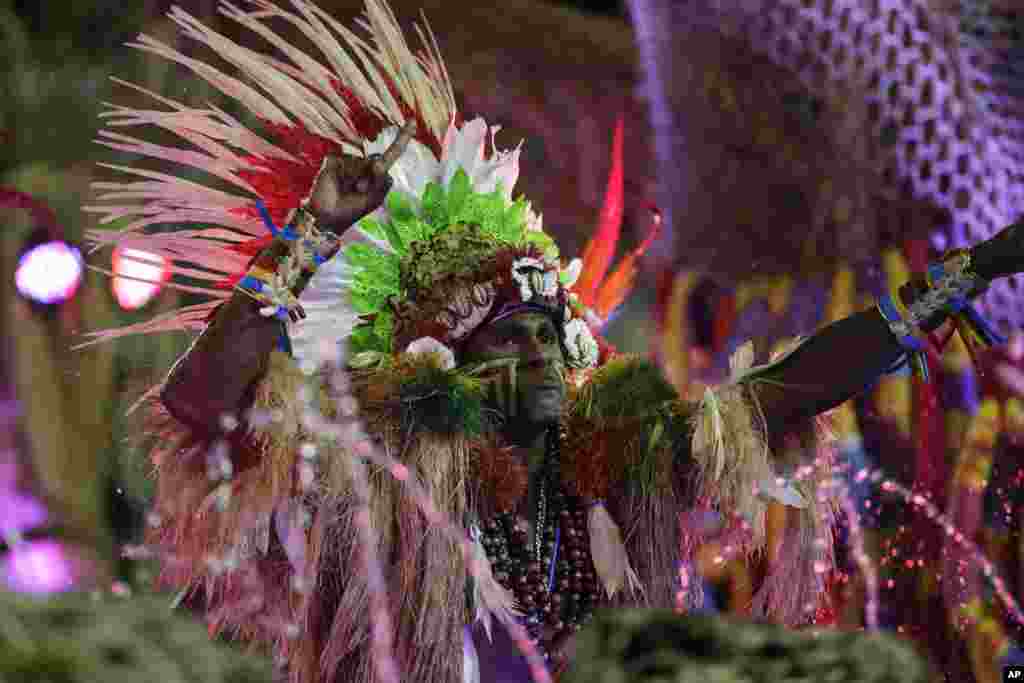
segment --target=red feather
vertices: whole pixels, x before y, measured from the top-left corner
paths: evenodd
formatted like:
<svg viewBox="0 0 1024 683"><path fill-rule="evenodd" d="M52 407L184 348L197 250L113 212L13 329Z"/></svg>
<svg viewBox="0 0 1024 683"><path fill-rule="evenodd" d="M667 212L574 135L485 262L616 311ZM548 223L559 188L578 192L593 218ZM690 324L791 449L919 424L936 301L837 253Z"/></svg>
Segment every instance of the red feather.
<svg viewBox="0 0 1024 683"><path fill-rule="evenodd" d="M275 145L297 158L298 162L275 158L247 157L248 163L258 169L240 169L237 174L254 188L275 224L283 224L289 214L308 194L325 156L343 154L340 143L311 132L301 125L283 125L264 120L262 124ZM350 140L354 144L375 139L388 123L367 106L348 89L335 80L332 85L348 106L348 117L359 136L359 140ZM395 100L399 102L404 117L416 119L417 125L417 140L432 150L439 159L441 155L441 143L425 123L421 115L403 102L394 83L384 75L385 82ZM254 257L270 244L273 238L270 234L228 247L234 251ZM241 272L214 283L213 288L222 290L233 288L245 273ZM254 204L233 211L238 214L250 218L258 218L261 214ZM457 115L455 125L461 125L461 116Z"/></svg>
<svg viewBox="0 0 1024 683"><path fill-rule="evenodd" d="M237 174L255 189L275 224L283 224L289 214L308 194L325 156L343 154L340 143L311 132L301 125L282 125L263 120L262 124L275 145L297 158L298 162L277 158L247 157L247 161L258 170L242 169ZM336 81L332 84L348 106L348 117L361 138L353 144L376 138L388 123L369 108L350 91ZM415 118L418 125L417 140L432 150L440 159L441 143L423 121L422 116L403 103L400 105L405 118ZM272 237L268 235L228 247L236 252L254 256L271 243ZM239 273L213 284L216 289L231 289L244 274ZM234 210L237 214L256 219L260 214L255 204ZM397 101L401 101L398 91L385 76L388 87Z"/></svg>
<svg viewBox="0 0 1024 683"><path fill-rule="evenodd" d="M585 247L582 259L583 265L580 276L572 290L579 296L581 303L588 307L593 307L597 296L597 288L610 266L615 253L619 238L623 214L624 177L623 158L624 121L621 115L617 119L613 142L613 161L597 231Z"/></svg>

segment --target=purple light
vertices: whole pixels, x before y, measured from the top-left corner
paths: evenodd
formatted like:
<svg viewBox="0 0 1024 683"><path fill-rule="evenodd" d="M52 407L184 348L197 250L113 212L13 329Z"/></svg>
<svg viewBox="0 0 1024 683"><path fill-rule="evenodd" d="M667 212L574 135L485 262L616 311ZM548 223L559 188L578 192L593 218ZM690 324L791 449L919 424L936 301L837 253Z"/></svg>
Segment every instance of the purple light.
<svg viewBox="0 0 1024 683"><path fill-rule="evenodd" d="M9 450L0 450L0 534L4 537L21 534L44 525L48 517L46 508L39 499L22 491L18 484L19 476L16 452ZM17 410L12 401L9 405L11 410Z"/></svg>
<svg viewBox="0 0 1024 683"><path fill-rule="evenodd" d="M74 584L74 574L71 561L65 549L56 541L48 540L27 541L16 544L0 561L0 580L9 591L42 595L71 590Z"/></svg>
<svg viewBox="0 0 1024 683"><path fill-rule="evenodd" d="M23 296L42 304L51 304L65 301L74 295L81 281L83 265L79 251L60 241L53 241L36 246L22 256L15 277L15 282L18 292Z"/></svg>
<svg viewBox="0 0 1024 683"><path fill-rule="evenodd" d="M0 534L6 535L25 532L43 525L47 519L47 513L45 508L39 500L13 491L4 491L0 499Z"/></svg>

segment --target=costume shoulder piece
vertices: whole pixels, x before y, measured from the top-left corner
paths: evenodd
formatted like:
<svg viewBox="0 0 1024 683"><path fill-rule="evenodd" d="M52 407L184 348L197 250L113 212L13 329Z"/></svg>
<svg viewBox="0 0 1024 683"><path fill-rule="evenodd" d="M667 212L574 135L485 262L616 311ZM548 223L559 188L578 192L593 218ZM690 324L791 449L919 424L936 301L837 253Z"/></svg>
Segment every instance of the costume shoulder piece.
<svg viewBox="0 0 1024 683"><path fill-rule="evenodd" d="M648 493L650 481L639 475L649 470L651 458L666 448L677 446L688 448L689 437L687 415L693 407L678 398L677 392L664 378L662 371L652 360L636 355L618 355L600 367L572 394L567 414L568 435L575 446L568 449L568 479L585 499L605 499L613 489L629 485L642 486ZM685 452L677 460L685 461Z"/></svg>
<svg viewBox="0 0 1024 683"><path fill-rule="evenodd" d="M801 343L794 339L767 366L753 367L753 346L748 342L732 355L730 381L706 388L699 402L681 399L654 363L638 357L620 356L601 366L575 394L568 417L569 447L563 455L567 484L586 500L606 500L621 524L635 531L626 539L630 558L636 560L643 584L660 593L660 599L648 600L648 604L672 605L677 597L672 586L658 582L662 571L675 576L674 560L689 566L694 552L706 539L709 513L720 516L725 542L751 556L765 552L765 523L768 505L773 502L800 509L800 522L789 527L778 561L755 597L754 612L793 625L808 623L807 604L815 604L825 577L834 563L831 541L835 519L835 501L821 486L830 480L834 443L827 417L819 417L796 430L794 444L774 453L769 447L766 428L753 386ZM702 597L698 590L682 590L684 607L700 607ZM682 539L682 553L662 540L676 530Z"/></svg>
<svg viewBox="0 0 1024 683"><path fill-rule="evenodd" d="M815 417L792 431L781 450L770 450L764 416L753 387L798 348L803 340L795 339L779 345L769 364L753 368L753 343L741 345L730 359L731 380L720 386L707 388L693 417L691 451L698 508L732 514L738 527L729 541L750 555L765 552L767 505L775 503L799 509L798 523L788 524L779 557L754 598L753 613L757 616L768 616L793 626L809 623L814 617L813 607L824 593L824 580L834 567L833 533L836 517L836 501L830 484L837 442L827 415ZM690 556L702 540L698 518L684 536L684 552Z"/></svg>
<svg viewBox="0 0 1024 683"><path fill-rule="evenodd" d="M588 523L593 556L613 605L673 608L677 601L680 554L680 518L691 502L685 475L689 437L687 416L690 406L677 398L677 393L651 360L631 355L614 356L600 368L573 395L566 419L566 445L562 454L564 482L570 492L584 500L590 507ZM628 530L620 542L617 527ZM613 584L608 578L626 576ZM607 564L611 569L602 572L600 564ZM610 589L620 585L626 589L620 592ZM690 604L696 599L688 595Z"/></svg>

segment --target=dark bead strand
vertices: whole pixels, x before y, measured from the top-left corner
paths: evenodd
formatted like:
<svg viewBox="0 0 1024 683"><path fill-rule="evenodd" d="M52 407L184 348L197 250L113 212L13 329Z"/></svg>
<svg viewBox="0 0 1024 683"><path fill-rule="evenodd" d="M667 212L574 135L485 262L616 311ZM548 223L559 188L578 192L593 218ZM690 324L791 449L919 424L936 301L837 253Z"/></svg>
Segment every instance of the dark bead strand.
<svg viewBox="0 0 1024 683"><path fill-rule="evenodd" d="M572 587L575 595L571 601L572 607L569 617L574 629L578 629L581 624L589 620L599 599L596 575L589 546L589 532L587 528L586 513L581 501L576 499L571 519L572 526L575 530L572 559Z"/></svg>
<svg viewBox="0 0 1024 683"><path fill-rule="evenodd" d="M600 600L599 586L590 550L586 511L581 500L574 496L567 496L562 489L558 464L560 459L559 434L553 431L549 433L543 472L547 503L543 525L538 524L541 552L537 558L535 545L530 544L524 521L507 512L497 515L484 525L484 549L495 570L495 578L515 596L517 603L529 611L520 621L547 660L551 645L589 621ZM556 530L560 537L553 584L548 591L549 572L555 551ZM543 626L546 622L548 629L545 635Z"/></svg>
<svg viewBox="0 0 1024 683"><path fill-rule="evenodd" d="M545 487L548 492L548 499L541 546L549 551L548 556L543 564L542 584L544 616L549 627L558 625L560 611L556 600L557 590L557 567L555 576L556 582L549 587L550 569L556 550L555 539L561 513L565 508L560 475L560 447L561 435L556 427L548 431L546 443L544 470ZM549 629L544 645L546 651L550 651L551 646L560 634L560 628Z"/></svg>

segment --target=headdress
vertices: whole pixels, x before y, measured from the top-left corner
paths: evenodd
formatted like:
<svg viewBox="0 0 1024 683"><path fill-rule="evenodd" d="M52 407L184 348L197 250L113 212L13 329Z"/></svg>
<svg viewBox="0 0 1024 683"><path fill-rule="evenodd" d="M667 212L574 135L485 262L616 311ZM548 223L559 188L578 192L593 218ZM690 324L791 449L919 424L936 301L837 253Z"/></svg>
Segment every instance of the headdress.
<svg viewBox="0 0 1024 683"><path fill-rule="evenodd" d="M300 362L312 361L315 344L350 339L352 351L388 354L427 348L450 350L481 324L523 305L545 309L561 324L570 365L586 369L597 364L599 346L593 334L630 289L637 259L650 238L600 286L614 253L622 214L622 125L616 130L616 157L600 227L582 259L565 263L528 202L511 194L519 173L519 149L497 150L492 139L498 128L478 119L463 123L455 108L453 91L432 34L417 28L425 50L415 55L406 44L394 14L382 0L368 0L361 24L372 40L361 39L308 0L292 0L288 9L267 0L253 0L251 12L225 2L220 13L272 42L286 59L265 55L226 38L177 7L169 15L190 37L208 46L240 72L233 78L146 35L135 46L186 66L235 101L261 122L255 131L215 104L196 109L127 83L165 105L163 111L113 107L98 141L109 147L175 164L173 172L159 172L138 166L102 165L136 176L136 182L96 183L102 204L85 210L104 214L103 223L119 222L119 231L93 230L86 237L97 246L116 245L161 255L172 263L172 273L199 281L200 286L171 285L214 299L165 313L140 324L90 333L97 341L135 333L201 328L245 273L249 259L272 241L265 221L281 225L310 190L323 159L330 154L374 154L385 150L407 119L415 119L418 133L389 172L394 183L385 205L350 229L340 254L321 266L299 299L308 317L290 330L294 354ZM188 148L153 144L118 132L118 128L147 124L176 135ZM297 27L320 53L315 57L277 39L267 23L279 19ZM222 182L219 188L184 175L195 168Z"/></svg>

